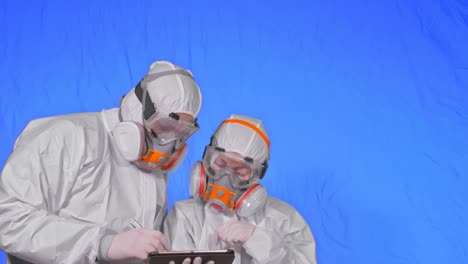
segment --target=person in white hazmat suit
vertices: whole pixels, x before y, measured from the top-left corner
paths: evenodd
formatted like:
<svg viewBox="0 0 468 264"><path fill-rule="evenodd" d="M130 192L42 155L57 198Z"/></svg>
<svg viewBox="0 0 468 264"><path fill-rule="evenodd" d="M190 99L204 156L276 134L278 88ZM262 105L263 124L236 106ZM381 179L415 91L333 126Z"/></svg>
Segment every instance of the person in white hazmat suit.
<svg viewBox="0 0 468 264"><path fill-rule="evenodd" d="M32 120L17 139L12 152L0 174L0 248L8 253L7 263L103 263L112 262L127 263L146 259L148 252L155 250L170 250L170 246L161 232L162 222L167 210L166 187L168 173L176 169L183 159L187 149L186 140L199 129L196 119L201 107L201 92L190 71L181 68L167 61L158 61L153 63L144 78L122 98L120 107L99 112L72 114Z"/></svg>
<svg viewBox="0 0 468 264"><path fill-rule="evenodd" d="M259 183L267 171L270 149L270 142L262 122L255 118L238 115L233 115L222 122L211 138L211 142L205 149L202 162L195 163L191 172L190 191L193 198L175 203L165 220L163 230L174 250L234 249L235 253L234 263L239 264L256 263L295 263L316 264L315 241L308 225L300 214L289 204L267 195L266 189Z"/></svg>

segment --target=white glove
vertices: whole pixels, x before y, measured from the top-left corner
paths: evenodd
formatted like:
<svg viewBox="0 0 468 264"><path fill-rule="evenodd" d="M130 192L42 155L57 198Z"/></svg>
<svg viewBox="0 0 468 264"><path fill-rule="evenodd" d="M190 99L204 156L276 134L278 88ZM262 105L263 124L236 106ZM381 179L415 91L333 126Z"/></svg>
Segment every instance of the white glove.
<svg viewBox="0 0 468 264"><path fill-rule="evenodd" d="M242 223L235 219L233 219L217 227L214 235L214 239L215 245L221 240L228 244L239 243L245 243L253 234L255 230L256 226L251 224L246 223Z"/></svg>
<svg viewBox="0 0 468 264"><path fill-rule="evenodd" d="M107 255L110 261L131 259L132 258L136 258L142 260L146 260L149 252L154 251L161 251L170 250L170 246L163 234L159 231L147 229L138 228L116 235L113 239Z"/></svg>
<svg viewBox="0 0 468 264"><path fill-rule="evenodd" d="M202 258L200 257L196 257L193 261L193 263L190 258L183 259L185 260L180 264L201 264L202 262ZM206 262L205 264L215 264L215 262L211 260L211 261ZM173 261L170 261L169 264L177 264Z"/></svg>

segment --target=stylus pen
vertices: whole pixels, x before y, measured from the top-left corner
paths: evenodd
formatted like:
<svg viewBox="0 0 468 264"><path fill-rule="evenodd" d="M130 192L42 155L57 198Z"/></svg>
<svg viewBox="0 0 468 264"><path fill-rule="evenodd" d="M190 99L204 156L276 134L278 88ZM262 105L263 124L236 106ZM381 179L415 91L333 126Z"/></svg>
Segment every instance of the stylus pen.
<svg viewBox="0 0 468 264"><path fill-rule="evenodd" d="M143 226L135 219L134 219L130 222L130 226L131 224L133 228L143 228Z"/></svg>

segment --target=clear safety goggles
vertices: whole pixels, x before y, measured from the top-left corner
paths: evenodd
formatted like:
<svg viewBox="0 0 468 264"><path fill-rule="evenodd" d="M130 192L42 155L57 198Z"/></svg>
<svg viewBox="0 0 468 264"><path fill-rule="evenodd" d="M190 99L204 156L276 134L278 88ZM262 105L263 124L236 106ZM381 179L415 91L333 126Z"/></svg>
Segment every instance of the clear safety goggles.
<svg viewBox="0 0 468 264"><path fill-rule="evenodd" d="M228 176L230 177L231 184L236 188L247 188L258 182L264 169L263 165L255 162L250 157L235 156L234 153L226 153L224 149L210 146L206 146L205 153L203 160L203 162L209 176L215 180L219 180L221 177Z"/></svg>
<svg viewBox="0 0 468 264"><path fill-rule="evenodd" d="M185 143L189 137L199 130L199 126L197 122L189 122L182 120L178 114L174 113L165 113L159 110L157 110L146 122L147 126L152 131L154 138L159 144L164 145L168 144L175 141L176 150Z"/></svg>

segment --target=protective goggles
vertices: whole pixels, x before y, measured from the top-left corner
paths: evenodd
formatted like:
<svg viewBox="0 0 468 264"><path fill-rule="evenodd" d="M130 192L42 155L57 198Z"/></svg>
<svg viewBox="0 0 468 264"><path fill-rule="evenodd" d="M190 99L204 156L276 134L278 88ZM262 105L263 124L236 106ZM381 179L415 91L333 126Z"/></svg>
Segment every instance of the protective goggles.
<svg viewBox="0 0 468 264"><path fill-rule="evenodd" d="M262 175L264 168L263 164L256 163L253 159L248 157L236 156L235 153L226 153L224 149L211 146L206 146L203 163L210 177L215 180L219 180L221 177L228 176L234 188L247 188L257 183Z"/></svg>
<svg viewBox="0 0 468 264"><path fill-rule="evenodd" d="M135 89L135 93L138 99L142 104L142 114L144 122L144 125L147 130L151 130L150 137L163 146L175 141L175 148L178 149L184 144L189 137L199 129L199 126L196 121L193 123L187 122L181 119L179 115L175 113L166 113L155 107L146 89L146 84L159 78L162 77L175 74L179 74L193 78L190 73L182 69L175 70L171 70L147 75L143 80L136 85Z"/></svg>
<svg viewBox="0 0 468 264"><path fill-rule="evenodd" d="M164 145L168 144L175 141L175 148L177 149L185 143L189 137L193 135L198 129L199 131L199 126L196 121L192 123L182 120L178 114L174 113L166 113L157 109L155 113L146 121L147 127L152 131L154 138L159 144Z"/></svg>

